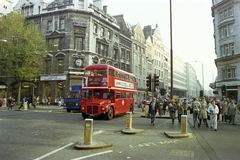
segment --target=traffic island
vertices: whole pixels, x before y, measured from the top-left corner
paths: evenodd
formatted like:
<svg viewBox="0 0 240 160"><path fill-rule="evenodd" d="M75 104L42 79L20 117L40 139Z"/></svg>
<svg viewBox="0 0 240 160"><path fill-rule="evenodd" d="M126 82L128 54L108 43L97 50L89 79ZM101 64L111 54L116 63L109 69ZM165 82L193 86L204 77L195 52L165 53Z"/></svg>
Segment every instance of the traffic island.
<svg viewBox="0 0 240 160"><path fill-rule="evenodd" d="M192 133L188 133L188 127L187 123L188 125L187 120L187 115L182 115L181 118L181 132L164 132L164 134L168 136L170 138L188 138L192 137Z"/></svg>
<svg viewBox="0 0 240 160"><path fill-rule="evenodd" d="M121 131L122 133L127 134L137 134L142 133L145 131L141 129L136 129L132 128L132 112L127 112L126 115L126 128Z"/></svg>
<svg viewBox="0 0 240 160"><path fill-rule="evenodd" d="M106 148L112 147L112 144L101 141L93 141L92 137L93 133L93 119L85 119L85 123L84 138L84 142L77 142L75 145L75 147L76 149L85 150L95 149Z"/></svg>

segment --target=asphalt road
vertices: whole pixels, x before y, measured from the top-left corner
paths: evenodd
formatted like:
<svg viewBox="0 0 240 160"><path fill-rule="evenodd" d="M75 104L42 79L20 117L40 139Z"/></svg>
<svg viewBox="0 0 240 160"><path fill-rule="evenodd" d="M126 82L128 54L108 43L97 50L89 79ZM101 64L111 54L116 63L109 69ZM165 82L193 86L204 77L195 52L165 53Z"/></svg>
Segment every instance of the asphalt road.
<svg viewBox="0 0 240 160"><path fill-rule="evenodd" d="M194 135L189 138L169 138L163 133L167 131L177 132L181 132L181 126L176 119L174 125L168 117L157 118L154 127L150 123L150 119L141 117L143 114L139 108L135 108L136 110L133 115L132 123L132 127L136 129L141 129L145 131L140 134L123 134L121 131L126 127L126 116L119 116L111 120L93 119L93 142L101 141L112 144L112 147L92 150L78 150L74 148L75 143L84 142L84 130L85 122L82 118L80 112L69 113L61 107L55 106L40 106L36 109L24 110L13 110L9 111L5 110L0 110L0 159L11 160L43 160L76 160L80 159L99 160L106 160L115 159L113 160L134 159L142 160L149 159L153 160L162 159L183 160L187 159L202 160L213 160L218 159L223 160L228 159L235 160L239 159L239 147L240 115L237 116L237 124L233 126L227 123L218 122L218 131L214 131L204 126L197 128L192 128L192 115L188 115L189 124L188 131Z"/></svg>

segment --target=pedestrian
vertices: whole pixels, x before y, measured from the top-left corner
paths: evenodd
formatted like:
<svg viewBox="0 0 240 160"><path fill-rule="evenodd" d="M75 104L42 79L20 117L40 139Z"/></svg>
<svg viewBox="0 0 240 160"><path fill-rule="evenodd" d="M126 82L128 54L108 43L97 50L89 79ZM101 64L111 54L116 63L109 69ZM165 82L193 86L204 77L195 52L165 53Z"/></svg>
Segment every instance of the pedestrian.
<svg viewBox="0 0 240 160"><path fill-rule="evenodd" d="M227 98L223 98L222 103L221 101L220 107L222 111L222 121L223 121L227 122L228 116L228 103L226 99Z"/></svg>
<svg viewBox="0 0 240 160"><path fill-rule="evenodd" d="M152 101L151 103L150 101L149 108L149 112L151 120L151 124L154 125L154 123L156 116L157 111L160 107L160 105L158 101L157 103L155 96Z"/></svg>
<svg viewBox="0 0 240 160"><path fill-rule="evenodd" d="M2 103L3 106L1 107L7 107L7 99L4 95L3 100L3 105Z"/></svg>
<svg viewBox="0 0 240 160"><path fill-rule="evenodd" d="M40 99L38 95L37 98L37 104L35 105L39 105L39 99Z"/></svg>
<svg viewBox="0 0 240 160"><path fill-rule="evenodd" d="M178 119L179 123L181 123L181 116L183 115L184 111L184 110L181 103L179 102L177 105Z"/></svg>
<svg viewBox="0 0 240 160"><path fill-rule="evenodd" d="M12 102L13 104L12 99L11 95L8 99L8 110L11 109L12 110L13 105Z"/></svg>
<svg viewBox="0 0 240 160"><path fill-rule="evenodd" d="M168 100L164 98L163 111L163 115L165 115L166 111L168 108Z"/></svg>
<svg viewBox="0 0 240 160"><path fill-rule="evenodd" d="M232 125L235 125L235 116L237 112L237 108L235 104L234 105L234 100L231 100L229 104L228 105L228 109L229 123L233 122L232 123Z"/></svg>
<svg viewBox="0 0 240 160"><path fill-rule="evenodd" d="M220 120L221 122L221 117L222 119L221 114L222 114L221 111L220 106L220 102L217 98L215 101L215 104L218 106L219 112L217 115L217 120Z"/></svg>
<svg viewBox="0 0 240 160"><path fill-rule="evenodd" d="M217 105L215 104L215 100L212 100L211 103L208 108L208 112L210 115L210 122L211 130L213 127L216 132L217 130L217 114L219 113L219 109Z"/></svg>
<svg viewBox="0 0 240 160"><path fill-rule="evenodd" d="M174 120L176 116L177 105L176 104L174 99L170 100L170 101L168 105L168 107L170 118L171 120L172 118L172 124L174 124Z"/></svg>
<svg viewBox="0 0 240 160"><path fill-rule="evenodd" d="M33 109L36 109L37 99L34 95L32 102L32 106L35 108Z"/></svg>
<svg viewBox="0 0 240 160"><path fill-rule="evenodd" d="M191 107L193 111L193 127L197 126L195 125L197 121L198 127L200 127L200 125L198 117L199 113L199 109L201 106L202 105L198 102L198 98L193 98L193 101Z"/></svg>
<svg viewBox="0 0 240 160"><path fill-rule="evenodd" d="M164 111L163 112L164 100L165 99L161 98L159 100L159 104L160 106L158 112L160 117L161 117Z"/></svg>
<svg viewBox="0 0 240 160"><path fill-rule="evenodd" d="M51 97L49 96L47 100L47 103L49 107L51 102Z"/></svg>
<svg viewBox="0 0 240 160"><path fill-rule="evenodd" d="M200 109L199 114L199 122L201 127L201 123L203 120L204 126L205 124L207 128L208 127L207 118L208 105L206 101L205 97L202 97Z"/></svg>
<svg viewBox="0 0 240 160"><path fill-rule="evenodd" d="M144 112L145 108L147 103L146 100L143 100L141 105L142 107L142 112Z"/></svg>
<svg viewBox="0 0 240 160"><path fill-rule="evenodd" d="M182 106L184 110L184 115L187 115L188 104L185 98L183 102L182 101Z"/></svg>
<svg viewBox="0 0 240 160"><path fill-rule="evenodd" d="M21 101L21 103L18 109L21 109L24 105L25 101L25 97L23 97Z"/></svg>

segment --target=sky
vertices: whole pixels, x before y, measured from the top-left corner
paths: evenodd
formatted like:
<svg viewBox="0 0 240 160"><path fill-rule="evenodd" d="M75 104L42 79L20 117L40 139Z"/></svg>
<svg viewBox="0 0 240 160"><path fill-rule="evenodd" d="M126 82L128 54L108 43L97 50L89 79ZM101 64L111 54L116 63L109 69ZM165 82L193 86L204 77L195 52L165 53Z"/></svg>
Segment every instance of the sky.
<svg viewBox="0 0 240 160"><path fill-rule="evenodd" d="M203 75L204 79L204 89L210 89L208 84L214 82L217 75L217 71L214 60L216 56L214 48L214 40L213 35L214 31L213 26L213 19L211 15L211 11L212 1L208 0L172 0L172 48L173 54L175 54L181 59L185 62L189 62L195 69L197 74L197 78L202 85L202 75ZM108 14L112 15L112 16L116 15L123 14L125 21L132 25L140 24L142 28L148 25L152 25L152 28L155 28L156 24L158 24L164 45L170 49L170 0L103 0L103 5L108 5ZM13 0L13 7L19 1L17 0ZM203 64L203 69L204 75L202 72L202 66ZM194 63L194 60L199 61Z"/></svg>

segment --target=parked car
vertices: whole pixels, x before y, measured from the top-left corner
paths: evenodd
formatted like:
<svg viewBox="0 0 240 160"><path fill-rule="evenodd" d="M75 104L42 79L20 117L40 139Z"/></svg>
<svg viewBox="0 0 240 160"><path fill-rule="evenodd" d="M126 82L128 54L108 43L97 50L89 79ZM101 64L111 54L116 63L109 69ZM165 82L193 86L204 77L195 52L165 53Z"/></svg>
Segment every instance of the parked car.
<svg viewBox="0 0 240 160"><path fill-rule="evenodd" d="M0 107L2 107L3 103L3 99L1 97L0 99Z"/></svg>

